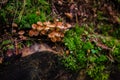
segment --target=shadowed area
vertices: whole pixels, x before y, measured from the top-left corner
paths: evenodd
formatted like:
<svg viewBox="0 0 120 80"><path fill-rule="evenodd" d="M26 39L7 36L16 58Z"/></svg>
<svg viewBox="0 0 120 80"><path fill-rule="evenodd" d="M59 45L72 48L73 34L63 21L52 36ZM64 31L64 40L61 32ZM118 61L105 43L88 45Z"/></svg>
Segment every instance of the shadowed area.
<svg viewBox="0 0 120 80"><path fill-rule="evenodd" d="M45 52L37 52L33 54L28 56L21 59L17 62L10 64L12 65L4 66L5 67L1 68L0 73L0 80L74 80L72 75L71 72L67 71L61 67L61 65L57 62L59 62L58 60L58 56L54 54L51 52L43 51Z"/></svg>

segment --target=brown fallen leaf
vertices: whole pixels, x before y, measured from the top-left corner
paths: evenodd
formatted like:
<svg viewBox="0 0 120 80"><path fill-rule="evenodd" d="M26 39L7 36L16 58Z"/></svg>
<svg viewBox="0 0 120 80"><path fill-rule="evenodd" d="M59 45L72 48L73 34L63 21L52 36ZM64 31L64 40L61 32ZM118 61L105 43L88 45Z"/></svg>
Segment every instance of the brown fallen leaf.
<svg viewBox="0 0 120 80"><path fill-rule="evenodd" d="M73 19L73 17L72 13L65 13L66 17L70 18L68 19Z"/></svg>
<svg viewBox="0 0 120 80"><path fill-rule="evenodd" d="M33 53L29 47L26 47L21 50L22 52L22 57L24 57L32 54Z"/></svg>
<svg viewBox="0 0 120 80"><path fill-rule="evenodd" d="M36 15L40 16L38 15L40 15L40 11L36 11Z"/></svg>
<svg viewBox="0 0 120 80"><path fill-rule="evenodd" d="M15 23L12 23L12 27L17 27L19 26Z"/></svg>
<svg viewBox="0 0 120 80"><path fill-rule="evenodd" d="M68 55L70 54L70 51L68 50L65 51L67 56Z"/></svg>
<svg viewBox="0 0 120 80"><path fill-rule="evenodd" d="M107 50L111 50L109 47L104 44L100 43L96 43L97 46L102 48L103 49Z"/></svg>

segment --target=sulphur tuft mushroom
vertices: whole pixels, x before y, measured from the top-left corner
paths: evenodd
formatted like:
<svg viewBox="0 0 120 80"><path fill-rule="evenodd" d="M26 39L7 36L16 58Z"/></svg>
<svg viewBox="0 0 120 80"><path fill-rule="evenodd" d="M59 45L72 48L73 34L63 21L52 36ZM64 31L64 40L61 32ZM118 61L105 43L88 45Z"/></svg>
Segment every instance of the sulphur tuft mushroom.
<svg viewBox="0 0 120 80"><path fill-rule="evenodd" d="M39 32L35 30L31 30L30 29L29 34L30 37L37 36L39 35Z"/></svg>
<svg viewBox="0 0 120 80"><path fill-rule="evenodd" d="M54 31L48 34L49 39L50 37L53 42L60 41L61 41L61 38L64 37L64 34L60 32Z"/></svg>
<svg viewBox="0 0 120 80"><path fill-rule="evenodd" d="M38 20L37 25L42 26L43 26L43 23L39 21Z"/></svg>
<svg viewBox="0 0 120 80"><path fill-rule="evenodd" d="M46 27L47 25L51 24L48 20L47 22L43 22L43 23Z"/></svg>
<svg viewBox="0 0 120 80"><path fill-rule="evenodd" d="M44 27L42 26L37 26L37 31L40 31L44 29Z"/></svg>

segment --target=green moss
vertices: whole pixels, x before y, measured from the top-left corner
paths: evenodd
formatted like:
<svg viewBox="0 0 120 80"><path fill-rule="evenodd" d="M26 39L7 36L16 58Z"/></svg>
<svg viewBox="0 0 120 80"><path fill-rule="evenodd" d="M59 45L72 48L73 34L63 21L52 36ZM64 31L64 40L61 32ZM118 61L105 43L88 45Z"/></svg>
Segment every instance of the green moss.
<svg viewBox="0 0 120 80"><path fill-rule="evenodd" d="M110 74L106 73L106 62L109 61L105 53L104 55L104 51L101 50L103 49L101 49L94 44L89 41L89 38L88 41L86 37L86 40L84 39L84 42L82 38L84 37L81 36L86 35L86 36L90 34L83 28L81 27L76 26L78 27L76 27L73 29L68 31L65 36L64 39L64 43L66 46L72 53L70 53L70 55L65 56L63 60L62 61L62 62L67 69L70 69L74 71L77 71L82 69L86 69L87 74L95 80L99 80L98 79L101 78L100 80L108 80L106 79L110 76L108 75ZM84 32L79 32L82 31ZM87 32L88 34L85 33ZM92 66L94 67L89 67Z"/></svg>
<svg viewBox="0 0 120 80"><path fill-rule="evenodd" d="M31 24L36 23L38 21L46 21L47 18L46 17L50 14L51 10L49 3L48 4L46 0L21 0L23 1L19 0L10 0L5 7L0 10L0 16L2 16L6 22L6 23L10 24L12 24L10 23L12 22L16 22L20 27L18 28L30 28L31 26ZM12 20L11 21L7 21L10 20ZM37 12L38 14L35 13Z"/></svg>

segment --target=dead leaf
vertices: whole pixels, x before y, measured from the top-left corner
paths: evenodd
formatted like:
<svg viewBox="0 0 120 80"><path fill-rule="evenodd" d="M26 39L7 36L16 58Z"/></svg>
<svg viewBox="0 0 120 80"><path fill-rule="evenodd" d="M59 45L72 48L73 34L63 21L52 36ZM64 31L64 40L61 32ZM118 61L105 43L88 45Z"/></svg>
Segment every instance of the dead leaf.
<svg viewBox="0 0 120 80"><path fill-rule="evenodd" d="M67 56L68 55L70 54L70 51L68 50L65 51Z"/></svg>
<svg viewBox="0 0 120 80"><path fill-rule="evenodd" d="M100 43L96 43L97 46L102 48L103 49L107 50L111 50L109 47L104 44Z"/></svg>
<svg viewBox="0 0 120 80"><path fill-rule="evenodd" d="M30 48L28 47L26 47L22 49L22 57L24 57L32 54L32 52Z"/></svg>
<svg viewBox="0 0 120 80"><path fill-rule="evenodd" d="M11 57L14 53L14 51L10 49L9 50L8 49L6 53L7 57Z"/></svg>
<svg viewBox="0 0 120 80"><path fill-rule="evenodd" d="M14 29L13 28L12 33L16 33L16 30Z"/></svg>
<svg viewBox="0 0 120 80"><path fill-rule="evenodd" d="M39 17L40 14L40 11L36 11L36 13Z"/></svg>
<svg viewBox="0 0 120 80"><path fill-rule="evenodd" d="M72 13L65 13L66 17L70 18L68 19L73 19L73 17Z"/></svg>
<svg viewBox="0 0 120 80"><path fill-rule="evenodd" d="M12 23L12 27L17 27L19 26L15 23Z"/></svg>

